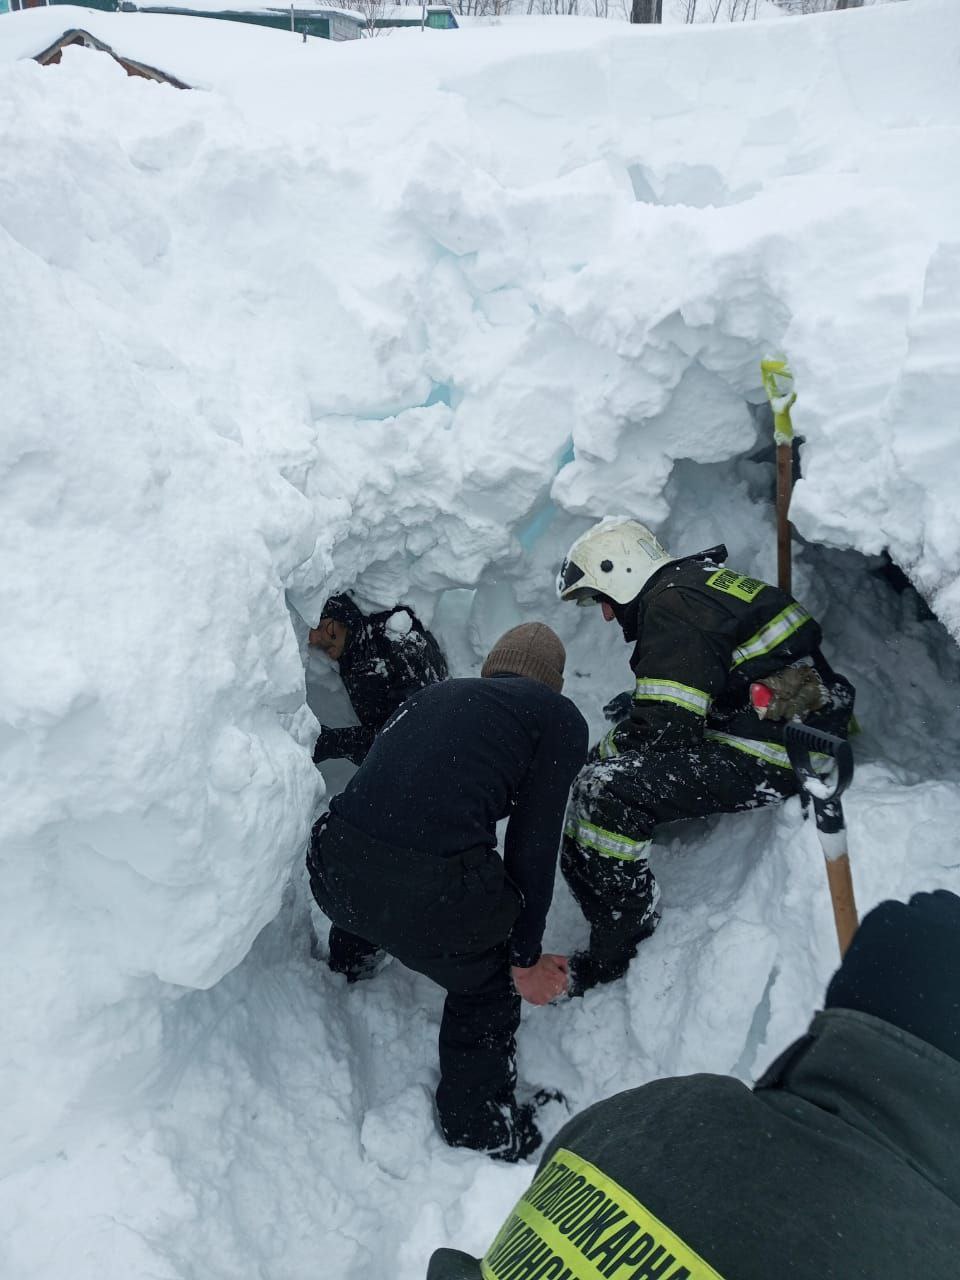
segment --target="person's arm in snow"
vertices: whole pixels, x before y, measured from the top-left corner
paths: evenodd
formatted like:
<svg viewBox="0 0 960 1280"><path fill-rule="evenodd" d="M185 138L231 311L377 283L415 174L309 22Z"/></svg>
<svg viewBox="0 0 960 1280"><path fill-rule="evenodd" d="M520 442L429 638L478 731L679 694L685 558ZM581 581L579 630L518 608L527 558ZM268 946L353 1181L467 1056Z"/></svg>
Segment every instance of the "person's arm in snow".
<svg viewBox="0 0 960 1280"><path fill-rule="evenodd" d="M351 676L345 678L354 711L367 734L363 739L357 736L357 749L365 755L379 731L406 700L421 689L447 677L447 667L440 648L408 607L399 606L368 621L368 655Z"/></svg>
<svg viewBox="0 0 960 1280"><path fill-rule="evenodd" d="M601 739L596 752L604 759L627 750L642 750L654 745L673 746L702 740L707 713L713 699L723 691L729 674L731 642L721 634L703 628L702 605L690 607L679 589L664 593L644 614L634 666L636 681L630 714Z"/></svg>
<svg viewBox="0 0 960 1280"><path fill-rule="evenodd" d="M570 785L586 758L589 731L583 718L571 702L564 700L555 722L541 738L509 819L504 844L505 870L522 895L522 907L511 936L510 962L516 969L529 969L536 965L541 956L541 943L547 915L552 898L558 852Z"/></svg>
<svg viewBox="0 0 960 1280"><path fill-rule="evenodd" d="M401 606L396 612L409 614L411 622L408 639L415 647L416 656L413 660L420 674L420 688L449 678L449 670L446 658L435 636L427 629L416 615L407 606Z"/></svg>
<svg viewBox="0 0 960 1280"><path fill-rule="evenodd" d="M361 724L342 728L322 728L313 756L315 764L333 758L346 758L356 765L361 764L385 724L408 698L426 686L446 678L448 673L445 659L435 640L408 607L399 606L391 611L368 620L362 658L353 666L340 667L351 698L351 705Z"/></svg>
<svg viewBox="0 0 960 1280"><path fill-rule="evenodd" d="M377 729L371 726L358 725L339 728L322 726L313 751L313 763L318 766L325 760L344 758L349 760L356 765L360 764L370 749L377 734Z"/></svg>

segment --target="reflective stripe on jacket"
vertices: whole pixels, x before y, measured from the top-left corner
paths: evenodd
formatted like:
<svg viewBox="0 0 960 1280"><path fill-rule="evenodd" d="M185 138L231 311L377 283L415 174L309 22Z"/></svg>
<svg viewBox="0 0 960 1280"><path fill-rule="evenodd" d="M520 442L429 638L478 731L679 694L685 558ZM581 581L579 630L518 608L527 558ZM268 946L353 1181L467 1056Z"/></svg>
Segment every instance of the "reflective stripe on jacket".
<svg viewBox="0 0 960 1280"><path fill-rule="evenodd" d="M659 741L666 745L702 740L706 732L726 734L735 748L741 739L780 742L783 724L760 720L749 706L749 683L801 659L811 658L820 645L821 629L809 612L789 595L773 585L736 573L697 555L667 565L650 580L639 598L637 642L630 663L636 678L631 714L602 739L600 755L605 758Z"/></svg>

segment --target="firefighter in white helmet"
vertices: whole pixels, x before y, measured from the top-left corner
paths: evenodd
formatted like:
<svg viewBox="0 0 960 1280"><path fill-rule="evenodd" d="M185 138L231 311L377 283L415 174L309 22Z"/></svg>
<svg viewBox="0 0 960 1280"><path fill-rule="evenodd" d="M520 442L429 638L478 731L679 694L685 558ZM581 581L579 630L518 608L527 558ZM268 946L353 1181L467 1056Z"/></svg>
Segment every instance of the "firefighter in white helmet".
<svg viewBox="0 0 960 1280"><path fill-rule="evenodd" d="M667 822L753 808L783 799L798 789L782 740L785 721L798 715L816 727L845 735L853 704L853 686L830 668L820 651L821 628L805 608L777 587L723 567L727 552L721 545L682 559L671 555L644 524L622 516L603 520L575 541L561 567L557 587L561 600L600 607L606 621L616 621L633 649L630 664L636 681L632 692L613 700L604 711L617 722L595 748L573 786L560 866L591 927L589 949L570 958L570 993L623 976L638 946L658 925L660 892L646 855L656 827ZM754 706L750 692L764 682L773 706Z"/></svg>

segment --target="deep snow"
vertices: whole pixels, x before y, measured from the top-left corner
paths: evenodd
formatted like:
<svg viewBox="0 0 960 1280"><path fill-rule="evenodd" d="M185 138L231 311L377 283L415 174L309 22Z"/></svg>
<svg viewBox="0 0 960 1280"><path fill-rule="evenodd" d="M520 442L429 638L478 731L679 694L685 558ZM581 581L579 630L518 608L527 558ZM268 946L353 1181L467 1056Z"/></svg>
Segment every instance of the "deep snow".
<svg viewBox="0 0 960 1280"><path fill-rule="evenodd" d="M629 683L625 648L595 614L556 604L552 577L569 541L607 510L631 510L680 553L724 539L742 572L775 573L770 484L758 360L786 348L797 371L804 477L796 492L796 592L825 622L830 657L858 683L858 775L847 805L859 903L960 881L958 751L960 592L956 571L957 238L960 15L951 0L730 28L631 31L599 22L534 23L335 46L227 24L53 8L0 18L0 295L4 300L0 753L4 960L0 1273L14 1277L420 1277L431 1247L446 1242L481 1250L529 1174L444 1148L431 1124L439 993L396 965L356 991L311 961L300 859L321 783L308 758L315 722L304 704L304 664L315 710L346 718L331 671L303 653L304 625L330 591L351 585L369 605L408 599L437 627L459 674L475 670L486 645L521 616L545 617L569 642L570 692L600 732L600 704ZM523 1078L564 1088L575 1107L667 1071L724 1070L749 1078L804 1024L836 959L816 840L796 803L679 832L656 851L668 913L624 983L567 1006L527 1011L520 1048ZM68 26L85 26L119 49L201 87L192 93L129 79L104 55L70 49L55 69L21 60ZM560 885L547 942L568 951L586 931ZM940 623L878 574L884 547L922 589Z"/></svg>

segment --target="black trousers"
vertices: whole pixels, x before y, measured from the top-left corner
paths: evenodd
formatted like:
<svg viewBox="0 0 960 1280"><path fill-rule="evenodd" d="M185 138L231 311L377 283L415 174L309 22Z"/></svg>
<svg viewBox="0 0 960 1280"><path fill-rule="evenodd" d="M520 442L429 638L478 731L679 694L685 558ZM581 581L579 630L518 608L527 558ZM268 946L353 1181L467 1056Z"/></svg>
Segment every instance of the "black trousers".
<svg viewBox="0 0 960 1280"><path fill-rule="evenodd" d="M448 1142L492 1149L508 1138L503 1109L511 1103L516 1079L515 1035L520 1019L520 1001L513 988L510 973L508 939L520 908L519 895L506 880L502 862L494 849L480 848L448 856L431 855L374 841L336 817L328 814L316 825L307 861L314 898L333 922L330 957L362 959L383 948L408 967L432 979L447 992L439 1033L440 1081L436 1096L439 1120Z"/></svg>
<svg viewBox="0 0 960 1280"><path fill-rule="evenodd" d="M792 770L719 742L706 740L693 746L628 752L607 760L592 760L581 771L574 784L566 822L560 869L591 927L590 955L602 971L622 973L641 940L651 934L659 921L660 891L646 856L654 831L662 824L724 812L736 812L778 802L798 789Z"/></svg>

